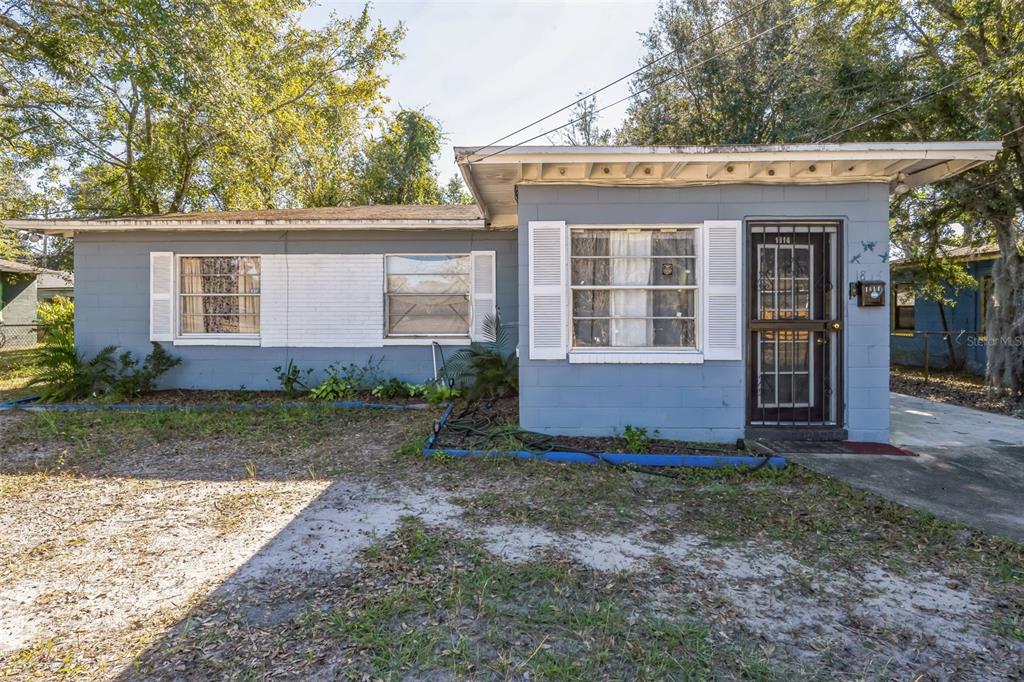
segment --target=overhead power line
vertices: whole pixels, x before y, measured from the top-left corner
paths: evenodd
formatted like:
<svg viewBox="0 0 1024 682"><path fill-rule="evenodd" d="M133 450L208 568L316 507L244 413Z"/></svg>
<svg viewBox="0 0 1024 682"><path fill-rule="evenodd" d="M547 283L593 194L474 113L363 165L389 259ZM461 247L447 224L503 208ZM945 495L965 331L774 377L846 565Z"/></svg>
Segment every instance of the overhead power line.
<svg viewBox="0 0 1024 682"><path fill-rule="evenodd" d="M628 79L683 51L703 39L762 8L774 0L765 0L759 4L750 8L711 28L677 48L666 53L628 73L613 80L600 87L589 92L570 103L526 125L474 150L473 154L477 153L482 149L495 145L579 104L603 91Z"/></svg>
<svg viewBox="0 0 1024 682"><path fill-rule="evenodd" d="M475 163L505 152L546 136L564 128L582 121L589 117L650 91L689 72L693 69L746 45L784 26L791 24L803 16L834 0L820 0L819 2L788 19L780 22L740 42L736 43L716 52L694 64L688 64L683 67L681 73L674 73L647 86L596 110L588 115L575 118L561 125L543 132L527 139L499 149L471 162ZM487 147L480 147L472 153L474 154Z"/></svg>
<svg viewBox="0 0 1024 682"><path fill-rule="evenodd" d="M917 96L898 106L865 119L853 125L815 140L816 143L826 142L851 131L874 122L913 105L942 93L959 84L973 79L1006 62L1018 54L1013 53L998 61L981 68L971 73L956 79L938 88Z"/></svg>

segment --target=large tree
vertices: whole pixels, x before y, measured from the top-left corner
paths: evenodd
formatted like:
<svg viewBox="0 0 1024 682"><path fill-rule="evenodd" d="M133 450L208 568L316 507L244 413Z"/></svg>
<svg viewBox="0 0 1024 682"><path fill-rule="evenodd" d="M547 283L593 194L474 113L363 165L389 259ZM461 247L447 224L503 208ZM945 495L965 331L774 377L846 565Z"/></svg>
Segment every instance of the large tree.
<svg viewBox="0 0 1024 682"><path fill-rule="evenodd" d="M439 186L434 160L440 150L442 132L439 123L420 111L406 110L399 112L386 122L379 135L369 141L359 158L351 202L357 204L439 204L442 192Z"/></svg>
<svg viewBox="0 0 1024 682"><path fill-rule="evenodd" d="M920 100L886 117L889 125L896 125L898 139L1001 139L1004 145L996 160L899 201L918 201L920 209L909 224L921 226L921 239L926 239L928 226L939 219L964 225L967 243L996 242L1001 253L994 270L995 305L988 319L987 338L988 377L991 385L1007 387L1017 399L1024 397L1024 265L1021 252L1024 204L1024 11L1019 0L848 0L841 9L862 42L888 46L897 52L906 72L915 78L897 104ZM844 134L841 139L856 139L874 127L875 123Z"/></svg>
<svg viewBox="0 0 1024 682"><path fill-rule="evenodd" d="M635 97L616 139L625 144L723 144L801 142L821 132L823 124L851 119L863 110L862 101L876 99L879 93L899 91L901 74L882 49L870 54L868 45L847 44L834 38L825 50L820 39L843 30L836 12L811 12L801 4L783 0L669 0L660 4L652 26L643 39L648 54L641 61L646 67L631 81Z"/></svg>
<svg viewBox="0 0 1024 682"><path fill-rule="evenodd" d="M397 47L403 28L388 30L372 21L367 9L353 19L333 19L320 29L302 28L297 19L310 0L197 0L187 3L156 3L149 0L8 0L0 21L0 154L25 159L58 158L68 182L70 211L78 215L117 215L213 208L242 208L337 203L350 179L350 164L369 122L381 114L386 80L381 67L400 56Z"/></svg>

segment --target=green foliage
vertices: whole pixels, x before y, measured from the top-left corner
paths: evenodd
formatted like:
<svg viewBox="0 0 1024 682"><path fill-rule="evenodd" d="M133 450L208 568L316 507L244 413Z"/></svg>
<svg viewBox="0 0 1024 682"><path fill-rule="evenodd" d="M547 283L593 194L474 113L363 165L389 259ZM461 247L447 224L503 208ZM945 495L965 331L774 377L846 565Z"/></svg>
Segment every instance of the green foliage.
<svg viewBox="0 0 1024 682"><path fill-rule="evenodd" d="M339 368L332 364L327 370L329 375L336 375L352 385L358 390L367 390L376 385L379 379L384 358L376 359L372 354L364 364L350 363Z"/></svg>
<svg viewBox="0 0 1024 682"><path fill-rule="evenodd" d="M412 397L420 393L423 389L421 385L417 385L404 382L396 378L391 378L386 381L377 384L372 391L372 395L378 399L387 400L402 398Z"/></svg>
<svg viewBox="0 0 1024 682"><path fill-rule="evenodd" d="M331 401L338 401L347 400L355 396L358 388L352 382L335 374L329 374L321 383L311 390L310 397L316 400Z"/></svg>
<svg viewBox="0 0 1024 682"><path fill-rule="evenodd" d="M645 427L639 427L627 424L624 429L621 435L626 441L626 448L629 453L642 454L650 452L652 439L648 431ZM659 431L655 429L654 434L655 439L659 435Z"/></svg>
<svg viewBox="0 0 1024 682"><path fill-rule="evenodd" d="M310 392L310 397L317 400L334 401L347 400L353 398L360 391L367 390L377 382L383 358L377 360L371 355L367 362L361 365L353 363L339 367L333 363L327 368L325 379Z"/></svg>
<svg viewBox="0 0 1024 682"><path fill-rule="evenodd" d="M487 341L476 343L456 353L445 367L445 373L460 383L466 386L465 397L470 400L476 400L508 396L518 394L518 361L508 328L502 326L498 315L488 315L484 322L484 333Z"/></svg>
<svg viewBox="0 0 1024 682"><path fill-rule="evenodd" d="M181 359L170 355L160 344L153 342L151 352L140 365L130 351L117 356L117 346L106 346L90 360L75 350L73 332L65 324L57 323L46 329L43 343L39 349L36 374L28 381L28 386L38 386L41 402L58 402L93 397L103 397L114 400L125 400L154 389L157 378L181 363Z"/></svg>
<svg viewBox="0 0 1024 682"><path fill-rule="evenodd" d="M428 436L416 436L404 441L398 448L397 454L403 456L422 456L423 452L423 448L427 440Z"/></svg>
<svg viewBox="0 0 1024 682"><path fill-rule="evenodd" d="M873 49L871 44L844 43L836 38L845 33L837 14L824 11L810 14L808 19L796 19L809 3L782 0L675 0L659 5L651 29L642 37L651 67L639 72L632 82L633 89L644 93L632 101L617 141L626 144L719 144L805 142L843 120L865 116L864 101L900 96L904 75L895 67L887 49ZM708 36L709 28L728 19L732 21ZM669 60L662 55L678 53Z"/></svg>
<svg viewBox="0 0 1024 682"><path fill-rule="evenodd" d="M6 228L0 222L0 259L18 262L25 260L28 257L29 253L25 245L15 232ZM4 178L0 178L1 184Z"/></svg>
<svg viewBox="0 0 1024 682"><path fill-rule="evenodd" d="M558 142L565 145L588 146L606 145L611 143L611 130L601 130L598 125L599 115L597 111L597 96L584 97L584 93L577 93L577 98L582 99L570 111L569 115L571 123L558 132L559 137Z"/></svg>
<svg viewBox="0 0 1024 682"><path fill-rule="evenodd" d="M198 0L188 3L154 3L148 0L113 0L101 3L66 3L53 0L27 0L10 7L0 22L0 58L4 65L4 107L0 109L0 139L6 143L0 158L0 206L7 176L17 179L60 158L60 184L68 196L63 208L87 215L115 215L223 208L256 208L299 205L336 205L347 193L352 177L352 159L364 139L366 124L383 114L386 65L398 59L403 28L387 29L372 20L368 8L348 20L332 17L320 28L307 28L300 22L309 0ZM18 197L16 213L31 211L28 201Z"/></svg>
<svg viewBox="0 0 1024 682"><path fill-rule="evenodd" d="M446 403L461 397L463 392L458 388L439 381L425 384L423 389L422 394L427 403L434 406Z"/></svg>
<svg viewBox="0 0 1024 682"><path fill-rule="evenodd" d="M406 110L397 113L386 125L381 137L371 140L357 162L357 173L352 200L355 204L437 204L442 199L433 160L440 150L442 132L438 122L419 111Z"/></svg>
<svg viewBox="0 0 1024 682"><path fill-rule="evenodd" d="M47 301L39 303L37 307L37 319L38 325L44 336L58 329L73 334L74 320L74 304L72 300L58 295Z"/></svg>
<svg viewBox="0 0 1024 682"><path fill-rule="evenodd" d="M458 175L453 175L441 191L441 204L467 205L475 202L466 189L461 179Z"/></svg>
<svg viewBox="0 0 1024 682"><path fill-rule="evenodd" d="M131 352L122 353L119 357L117 370L109 392L112 397L120 400L129 399L154 390L158 379L171 369L181 364L181 358L168 353L160 343L152 342L152 350L144 359L141 364L134 358Z"/></svg>
<svg viewBox="0 0 1024 682"><path fill-rule="evenodd" d="M301 392L300 389L305 390L309 390L308 383L312 375L313 369L309 368L302 369L290 358L286 366L276 366L272 369L278 376L279 383L283 391L289 396L294 396Z"/></svg>

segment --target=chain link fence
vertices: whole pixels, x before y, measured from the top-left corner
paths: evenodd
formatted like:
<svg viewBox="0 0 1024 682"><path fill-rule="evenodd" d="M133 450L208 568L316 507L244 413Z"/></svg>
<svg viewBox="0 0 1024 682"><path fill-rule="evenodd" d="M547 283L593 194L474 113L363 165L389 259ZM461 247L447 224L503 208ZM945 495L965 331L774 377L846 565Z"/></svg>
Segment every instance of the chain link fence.
<svg viewBox="0 0 1024 682"><path fill-rule="evenodd" d="M36 324L6 324L0 323L0 351L15 350L26 350L34 348L38 345L40 333Z"/></svg>

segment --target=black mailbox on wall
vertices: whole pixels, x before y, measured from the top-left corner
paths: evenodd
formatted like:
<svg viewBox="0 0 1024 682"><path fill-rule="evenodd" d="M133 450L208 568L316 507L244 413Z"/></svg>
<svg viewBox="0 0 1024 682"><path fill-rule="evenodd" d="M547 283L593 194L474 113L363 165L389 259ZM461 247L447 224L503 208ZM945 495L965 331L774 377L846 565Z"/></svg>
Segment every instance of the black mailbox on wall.
<svg viewBox="0 0 1024 682"><path fill-rule="evenodd" d="M857 281L857 298L858 306L863 307L867 307L884 306L886 298L885 293L886 286L884 281Z"/></svg>

